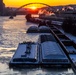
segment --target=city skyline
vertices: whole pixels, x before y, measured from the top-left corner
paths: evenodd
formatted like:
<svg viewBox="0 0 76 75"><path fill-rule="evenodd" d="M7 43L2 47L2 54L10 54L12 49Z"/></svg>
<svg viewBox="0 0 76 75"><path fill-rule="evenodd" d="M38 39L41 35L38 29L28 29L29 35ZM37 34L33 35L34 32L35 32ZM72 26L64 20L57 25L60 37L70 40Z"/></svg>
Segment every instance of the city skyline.
<svg viewBox="0 0 76 75"><path fill-rule="evenodd" d="M39 2L47 4L51 6L66 5L72 4L76 4L76 0L69 0L69 2L65 0L61 1L62 0L52 0L54 1L48 0L49 1L45 0L36 0L38 1L34 0L30 1L31 0L3 0L4 4L5 2L6 7L19 7L23 5L28 3ZM41 5L37 5L35 4L35 6L39 7L41 7ZM34 4L32 5L30 6L34 6Z"/></svg>

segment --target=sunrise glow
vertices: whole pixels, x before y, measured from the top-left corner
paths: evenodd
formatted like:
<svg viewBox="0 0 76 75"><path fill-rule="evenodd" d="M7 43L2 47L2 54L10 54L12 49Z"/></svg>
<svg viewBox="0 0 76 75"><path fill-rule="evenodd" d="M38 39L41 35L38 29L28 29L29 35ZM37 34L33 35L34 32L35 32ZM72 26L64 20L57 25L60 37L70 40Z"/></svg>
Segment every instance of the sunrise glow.
<svg viewBox="0 0 76 75"><path fill-rule="evenodd" d="M31 6L30 9L35 10L38 8L35 6Z"/></svg>

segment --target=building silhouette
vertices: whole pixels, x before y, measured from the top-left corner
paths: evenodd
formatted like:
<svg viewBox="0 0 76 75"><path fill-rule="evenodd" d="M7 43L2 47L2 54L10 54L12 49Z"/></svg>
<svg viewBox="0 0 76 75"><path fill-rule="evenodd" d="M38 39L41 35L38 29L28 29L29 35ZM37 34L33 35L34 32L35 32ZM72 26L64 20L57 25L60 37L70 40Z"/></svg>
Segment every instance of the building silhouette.
<svg viewBox="0 0 76 75"><path fill-rule="evenodd" d="M3 16L4 15L5 7L5 3L4 5L3 0L0 0L0 16Z"/></svg>

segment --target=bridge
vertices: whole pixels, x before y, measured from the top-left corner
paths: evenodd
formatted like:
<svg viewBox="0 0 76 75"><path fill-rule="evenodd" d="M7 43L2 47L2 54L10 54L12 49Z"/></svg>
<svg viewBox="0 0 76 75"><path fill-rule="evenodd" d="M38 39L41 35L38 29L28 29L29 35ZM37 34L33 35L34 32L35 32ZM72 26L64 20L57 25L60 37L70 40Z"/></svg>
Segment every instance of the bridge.
<svg viewBox="0 0 76 75"><path fill-rule="evenodd" d="M14 11L17 11L22 8L29 5L34 4L41 4L49 7L52 8L50 5L43 3L37 2L33 2L35 3L28 3L21 6Z"/></svg>
<svg viewBox="0 0 76 75"><path fill-rule="evenodd" d="M12 17L15 13L16 14L17 11L22 8L29 5L34 4L39 4L44 5L48 7L53 8L51 6L45 3L38 2L34 2L32 3L28 3L21 6L14 11L10 17L10 18L14 18Z"/></svg>

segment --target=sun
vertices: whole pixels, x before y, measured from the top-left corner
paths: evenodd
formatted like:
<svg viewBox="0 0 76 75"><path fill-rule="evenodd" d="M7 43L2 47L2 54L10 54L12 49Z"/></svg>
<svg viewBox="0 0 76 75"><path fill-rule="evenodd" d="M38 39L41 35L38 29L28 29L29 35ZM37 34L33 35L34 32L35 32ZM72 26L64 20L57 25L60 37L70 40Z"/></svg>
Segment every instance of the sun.
<svg viewBox="0 0 76 75"><path fill-rule="evenodd" d="M32 10L36 10L38 8L36 6L32 6L30 7Z"/></svg>

